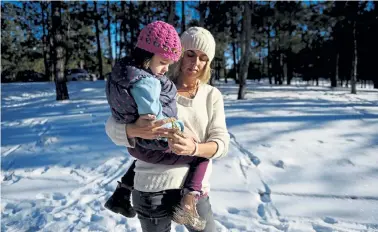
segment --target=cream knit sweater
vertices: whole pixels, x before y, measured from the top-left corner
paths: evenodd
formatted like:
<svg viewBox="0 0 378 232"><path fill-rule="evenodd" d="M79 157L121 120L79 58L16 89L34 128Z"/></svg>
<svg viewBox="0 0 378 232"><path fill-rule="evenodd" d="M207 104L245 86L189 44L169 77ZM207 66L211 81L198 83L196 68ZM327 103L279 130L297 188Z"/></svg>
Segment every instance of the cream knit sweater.
<svg viewBox="0 0 378 232"><path fill-rule="evenodd" d="M230 138L226 127L223 98L221 92L216 88L206 84L201 84L194 99L190 99L179 95L177 95L178 118L184 122L186 128L190 129L196 136L197 141L202 142L208 142L213 141L218 144L218 149L212 158L218 158L227 154ZM134 189L145 192L156 192L171 189L179 189L183 186L189 167L188 165L167 165L151 164L138 160L136 163L134 185ZM135 147L135 140L127 138L124 124L117 123L111 115L106 124L106 133L117 146ZM210 191L209 179L212 171L212 161L210 160L205 176L202 183L202 190L207 193Z"/></svg>

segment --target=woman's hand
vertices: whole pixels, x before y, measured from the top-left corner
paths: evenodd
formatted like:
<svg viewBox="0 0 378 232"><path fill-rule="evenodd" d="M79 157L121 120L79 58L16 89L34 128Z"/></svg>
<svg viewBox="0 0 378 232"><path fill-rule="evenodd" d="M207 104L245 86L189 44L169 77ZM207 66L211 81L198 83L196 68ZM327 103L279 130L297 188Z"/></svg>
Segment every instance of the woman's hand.
<svg viewBox="0 0 378 232"><path fill-rule="evenodd" d="M159 132L157 129L166 123L166 120L154 120L156 119L155 115L149 115L151 114L147 115L144 115L140 116L136 122L132 124L127 124L126 127L127 137L130 138L134 138L136 137L144 139L156 139L162 136L162 132Z"/></svg>
<svg viewBox="0 0 378 232"><path fill-rule="evenodd" d="M194 139L190 137L181 135L176 133L172 134L171 134L169 139L168 140L168 144L170 148L172 151L173 152L178 155L194 155L194 153L196 150L196 145Z"/></svg>

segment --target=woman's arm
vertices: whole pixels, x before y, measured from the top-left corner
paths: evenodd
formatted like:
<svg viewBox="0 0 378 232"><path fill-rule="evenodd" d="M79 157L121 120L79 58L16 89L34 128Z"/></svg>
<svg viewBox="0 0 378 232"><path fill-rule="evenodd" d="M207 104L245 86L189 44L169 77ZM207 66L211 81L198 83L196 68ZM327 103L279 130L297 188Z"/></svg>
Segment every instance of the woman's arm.
<svg viewBox="0 0 378 232"><path fill-rule="evenodd" d="M212 141L210 142L202 143L198 144L198 150L196 154L195 154L196 156L205 158L209 159L214 158L214 157L216 153L219 149L217 148L219 147L218 143Z"/></svg>
<svg viewBox="0 0 378 232"><path fill-rule="evenodd" d="M227 128L225 118L223 98L221 93L218 89L214 89L212 97L212 101L213 109L212 116L210 120L207 132L208 136L207 140L203 143L199 143L197 146L197 151L195 152L195 142L190 138L185 138L175 133L174 129L163 128L159 128L158 131L165 137L170 138L169 143L170 148L178 155L191 155L194 153L195 156L201 157L209 159L222 157L227 154L229 146L230 138Z"/></svg>
<svg viewBox="0 0 378 232"><path fill-rule="evenodd" d="M105 128L108 136L116 145L120 146L124 146L132 148L135 147L135 137L146 139L156 139L160 134L156 129L166 123L164 120L155 121L155 115L144 115L140 117L135 123L129 124L124 124L118 123L111 115L107 120Z"/></svg>
<svg viewBox="0 0 378 232"><path fill-rule="evenodd" d="M126 133L127 124L125 124L117 123L113 116L109 116L105 126L106 133L108 136L112 141L112 142L118 146L122 146L131 147L131 148L135 147L135 141L134 137L128 136L127 131Z"/></svg>
<svg viewBox="0 0 378 232"><path fill-rule="evenodd" d="M229 146L230 138L227 128L226 123L226 119L224 110L224 106L223 97L221 93L218 89L214 88L213 91L212 102L213 100L213 111L211 119L209 123L208 132L207 130L208 137L205 143L199 145L200 156L205 157L211 150L215 152L209 157L214 158L218 158L223 156L227 154ZM214 150L214 145L210 145L210 143L217 143L217 148L215 151ZM201 152L201 146L203 150L201 154Z"/></svg>
<svg viewBox="0 0 378 232"><path fill-rule="evenodd" d="M192 156L200 157L208 159L214 158L214 156L217 152L219 150L219 146L218 143L212 141L203 143L198 143L197 146L197 151L196 148L196 141L189 137L188 138L184 138L176 134L172 134L174 135L170 135L169 144L170 147L175 154L187 156L187 155ZM168 133L172 133L174 132L170 132Z"/></svg>

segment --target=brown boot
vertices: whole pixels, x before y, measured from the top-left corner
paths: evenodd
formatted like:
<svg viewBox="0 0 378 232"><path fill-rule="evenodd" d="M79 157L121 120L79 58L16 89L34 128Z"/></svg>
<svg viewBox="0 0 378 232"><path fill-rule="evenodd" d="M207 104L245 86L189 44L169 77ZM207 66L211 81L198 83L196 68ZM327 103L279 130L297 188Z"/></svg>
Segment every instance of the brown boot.
<svg viewBox="0 0 378 232"><path fill-rule="evenodd" d="M200 231L204 230L204 229L206 225L206 220L205 220L199 216L198 211L197 213L196 205L198 201L198 195L192 192L189 192L183 196L180 206L176 208L174 212L173 219L176 223L186 225L194 229L195 230Z"/></svg>

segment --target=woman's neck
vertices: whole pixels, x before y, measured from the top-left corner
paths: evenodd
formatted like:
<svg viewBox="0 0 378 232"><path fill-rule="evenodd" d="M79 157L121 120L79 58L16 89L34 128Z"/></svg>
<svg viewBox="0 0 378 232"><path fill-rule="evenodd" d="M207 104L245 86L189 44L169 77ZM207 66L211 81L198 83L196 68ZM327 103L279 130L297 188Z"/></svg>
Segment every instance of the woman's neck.
<svg viewBox="0 0 378 232"><path fill-rule="evenodd" d="M198 85L198 81L200 81L196 78L193 78L189 79L179 78L177 81L178 87L181 88L191 89L196 87Z"/></svg>

